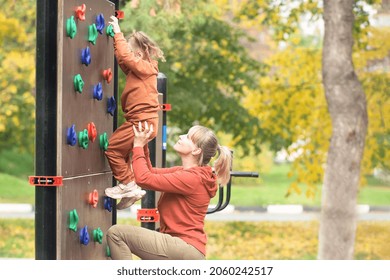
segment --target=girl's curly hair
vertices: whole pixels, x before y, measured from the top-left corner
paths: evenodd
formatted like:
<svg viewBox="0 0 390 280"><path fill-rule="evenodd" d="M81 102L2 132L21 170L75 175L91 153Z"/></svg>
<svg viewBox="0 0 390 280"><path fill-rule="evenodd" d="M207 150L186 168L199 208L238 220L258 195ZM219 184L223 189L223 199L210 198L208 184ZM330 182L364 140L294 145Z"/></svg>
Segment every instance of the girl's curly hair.
<svg viewBox="0 0 390 280"><path fill-rule="evenodd" d="M129 40L133 38L136 45L142 50L146 53L149 59L151 58L165 62L166 61L164 55L163 51L160 48L157 43L154 42L148 35L141 31L133 31L133 33L129 36Z"/></svg>

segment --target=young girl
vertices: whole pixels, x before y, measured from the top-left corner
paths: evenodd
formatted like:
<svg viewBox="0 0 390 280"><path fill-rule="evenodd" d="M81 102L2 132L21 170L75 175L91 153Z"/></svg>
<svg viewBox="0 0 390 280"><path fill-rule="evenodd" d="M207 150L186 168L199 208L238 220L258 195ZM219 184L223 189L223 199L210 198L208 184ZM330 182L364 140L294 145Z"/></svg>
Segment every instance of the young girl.
<svg viewBox="0 0 390 280"><path fill-rule="evenodd" d="M118 20L115 16L111 16L111 22L108 23L113 26L114 36L114 51L117 62L121 69L126 75L126 84L121 96L122 109L126 120L119 128L117 128L109 140L109 146L105 153L116 181L119 181L119 185L105 190L106 195L115 199L122 199L117 205L117 209L125 209L141 198L146 192L138 187L134 182L134 176L130 166L129 157L133 147L134 136L133 125L138 124L139 121L145 122L154 127L155 131L150 136L149 141L156 137L158 125L158 114L159 106L157 86L158 64L157 59L165 61L163 53L157 44L150 39L144 32L133 32L127 42L119 27ZM144 147L146 154L148 149L146 143Z"/></svg>
<svg viewBox="0 0 390 280"><path fill-rule="evenodd" d="M135 129L135 136L132 161L136 183L146 189L162 192L158 204L158 208L160 215L160 228L159 232L137 226L125 225L114 225L108 231L106 237L111 253L111 258L115 260L132 259L132 253L143 259L152 260L185 260L196 259L201 260L205 259L207 238L204 228L204 221L211 198L215 196L218 182L223 185L227 184L230 179L231 152L226 146L220 146L214 133L208 128L201 126L193 126L186 135L181 135L173 148L181 158L182 165L169 168L152 168L148 155L144 153L144 146L153 132L153 128L146 125L144 130L140 124ZM214 163L214 170L209 164L212 158L216 159Z"/></svg>

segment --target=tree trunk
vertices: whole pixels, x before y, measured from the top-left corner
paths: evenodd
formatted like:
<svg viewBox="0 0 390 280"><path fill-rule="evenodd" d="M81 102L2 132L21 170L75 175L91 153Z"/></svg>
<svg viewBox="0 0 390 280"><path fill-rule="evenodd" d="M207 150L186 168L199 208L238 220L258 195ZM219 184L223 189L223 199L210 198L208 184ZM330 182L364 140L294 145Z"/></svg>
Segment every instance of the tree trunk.
<svg viewBox="0 0 390 280"><path fill-rule="evenodd" d="M352 59L353 38L352 33L354 19L352 7L355 0L324 0L324 9L325 32L322 59L322 75L329 112L332 120L332 135L327 159L322 196L322 206L320 222L318 259L353 259L356 227L356 205L360 174L360 165L363 153L367 128L367 114L365 94L354 70Z"/></svg>

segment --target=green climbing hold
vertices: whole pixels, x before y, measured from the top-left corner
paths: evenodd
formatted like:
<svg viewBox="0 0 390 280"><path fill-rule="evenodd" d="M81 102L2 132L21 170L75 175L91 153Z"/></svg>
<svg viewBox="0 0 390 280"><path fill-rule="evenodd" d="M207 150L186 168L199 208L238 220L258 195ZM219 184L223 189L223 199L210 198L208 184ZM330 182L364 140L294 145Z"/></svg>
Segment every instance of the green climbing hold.
<svg viewBox="0 0 390 280"><path fill-rule="evenodd" d="M97 27L96 27L95 23L91 25L90 25L88 29L88 41L92 43L94 46L96 43L96 42L98 35Z"/></svg>
<svg viewBox="0 0 390 280"><path fill-rule="evenodd" d="M93 231L93 237L94 241L100 243L98 244L102 244L103 237L103 233L101 229L99 228L101 227L98 228L94 230Z"/></svg>
<svg viewBox="0 0 390 280"><path fill-rule="evenodd" d="M69 229L70 229L75 232L77 231L77 226L79 219L76 209L73 209L73 210L69 212L69 227L68 225Z"/></svg>
<svg viewBox="0 0 390 280"><path fill-rule="evenodd" d="M113 30L113 26L111 25L109 25L106 29L106 34L111 37L114 37L115 34Z"/></svg>
<svg viewBox="0 0 390 280"><path fill-rule="evenodd" d="M88 131L89 130L85 129L84 130L79 132L78 138L79 146L83 148L83 149L87 149L88 147L89 140Z"/></svg>
<svg viewBox="0 0 390 280"><path fill-rule="evenodd" d="M76 36L77 32L77 27L76 23L74 19L74 16L71 16L71 17L67 19L66 24L66 28L67 36L71 38L72 39Z"/></svg>
<svg viewBox="0 0 390 280"><path fill-rule="evenodd" d="M74 76L74 87L76 92L82 93L83 88L84 86L84 82L80 74L78 74Z"/></svg>
<svg viewBox="0 0 390 280"><path fill-rule="evenodd" d="M109 144L107 136L107 133L105 132L99 136L99 140L100 148L104 150L105 152L107 149Z"/></svg>
<svg viewBox="0 0 390 280"><path fill-rule="evenodd" d="M109 246L107 244L106 251L106 255L107 257L111 257L111 254Z"/></svg>

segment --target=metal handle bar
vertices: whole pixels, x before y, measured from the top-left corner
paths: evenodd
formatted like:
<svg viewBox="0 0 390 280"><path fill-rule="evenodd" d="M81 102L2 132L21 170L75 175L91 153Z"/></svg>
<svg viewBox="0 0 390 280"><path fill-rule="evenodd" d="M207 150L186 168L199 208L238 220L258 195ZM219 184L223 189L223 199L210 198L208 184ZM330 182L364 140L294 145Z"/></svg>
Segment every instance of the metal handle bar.
<svg viewBox="0 0 390 280"><path fill-rule="evenodd" d="M219 186L219 196L217 205L213 208L212 209L208 209L207 214L211 214L222 210L225 209L230 202L231 194L231 185L232 177L259 177L259 174L256 172L247 172L235 171L231 171L230 174L230 179L226 186L227 190L225 203L224 201L223 203L224 197L224 186Z"/></svg>

